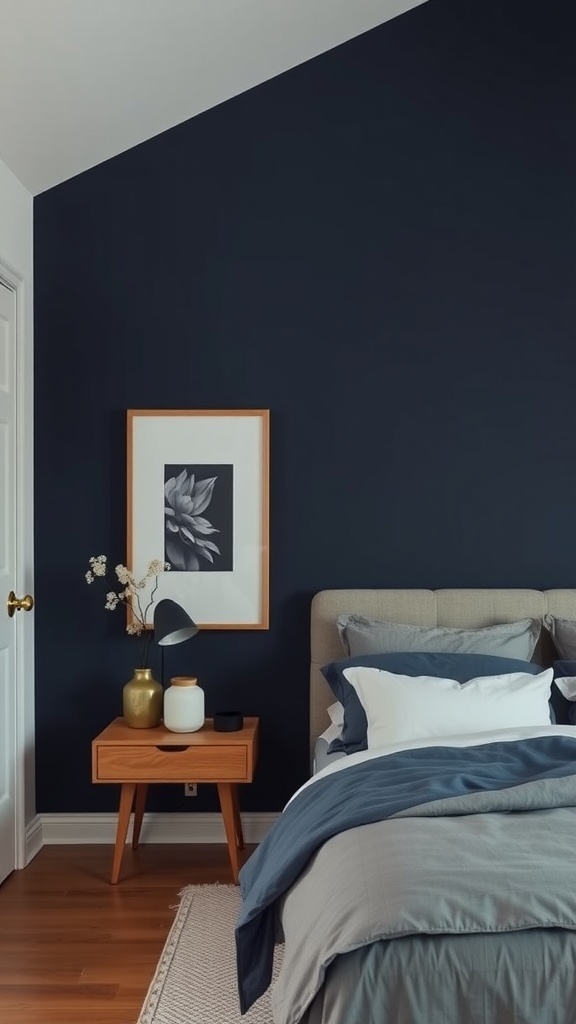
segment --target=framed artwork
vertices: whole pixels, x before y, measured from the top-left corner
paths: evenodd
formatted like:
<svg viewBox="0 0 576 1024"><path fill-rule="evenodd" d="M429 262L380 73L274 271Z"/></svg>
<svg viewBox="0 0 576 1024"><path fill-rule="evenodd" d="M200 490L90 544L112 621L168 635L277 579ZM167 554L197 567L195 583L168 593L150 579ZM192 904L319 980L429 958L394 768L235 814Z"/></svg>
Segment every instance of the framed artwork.
<svg viewBox="0 0 576 1024"><path fill-rule="evenodd" d="M269 629L269 410L144 410L132 409L127 411L127 564L138 579L143 575L151 558L170 563L170 571L159 574L153 602L169 597L182 606L201 629ZM142 593L143 606L153 593ZM152 608L148 625L152 625Z"/></svg>

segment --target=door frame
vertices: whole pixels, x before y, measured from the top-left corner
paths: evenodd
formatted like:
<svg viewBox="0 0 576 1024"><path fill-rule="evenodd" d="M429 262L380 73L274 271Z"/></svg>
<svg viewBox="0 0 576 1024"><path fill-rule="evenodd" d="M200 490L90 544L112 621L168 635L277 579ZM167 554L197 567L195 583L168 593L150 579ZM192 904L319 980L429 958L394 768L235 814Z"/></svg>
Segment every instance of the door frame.
<svg viewBox="0 0 576 1024"><path fill-rule="evenodd" d="M18 595L33 591L33 403L32 376L32 325L26 323L25 291L32 288L32 282L26 282L20 273L0 256L0 281L15 293L15 391L16 405L15 428L15 484L16 540L14 589ZM16 869L24 868L29 860L26 837L27 823L35 816L34 716L34 614L15 615L15 683L14 706L15 767ZM0 601L3 606L7 595L0 595ZM0 613L7 614L2 606Z"/></svg>

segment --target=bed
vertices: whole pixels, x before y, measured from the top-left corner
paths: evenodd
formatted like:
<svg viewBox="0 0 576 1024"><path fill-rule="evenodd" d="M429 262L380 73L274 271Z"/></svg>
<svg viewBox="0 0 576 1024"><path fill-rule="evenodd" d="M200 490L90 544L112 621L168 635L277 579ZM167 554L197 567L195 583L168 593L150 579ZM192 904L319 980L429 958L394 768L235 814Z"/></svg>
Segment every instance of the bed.
<svg viewBox="0 0 576 1024"><path fill-rule="evenodd" d="M537 623L529 673L507 672L465 682L480 727L459 735L449 715L447 736L410 740L410 730L396 743L389 719L379 720L370 701L382 679L405 700L405 677L360 660L360 668L346 669L346 694L354 690L347 714L363 695L364 749L353 749L317 773L291 798L275 826L242 869L240 881L243 900L236 931L239 996L243 1014L260 996L270 982L275 941L284 943L283 966L271 994L275 1024L514 1024L575 1024L576 1008L576 727L558 716L542 717L551 690L551 665L558 656L543 620L576 622L576 590L336 590L319 592L311 604L310 746L312 764L318 738L329 726L335 695L321 668L343 660L342 616L442 630L485 631L496 624ZM440 679L422 699L433 721L432 700L442 707L449 680ZM506 711L486 727L483 700L496 692ZM519 726L506 719L520 710Z"/></svg>

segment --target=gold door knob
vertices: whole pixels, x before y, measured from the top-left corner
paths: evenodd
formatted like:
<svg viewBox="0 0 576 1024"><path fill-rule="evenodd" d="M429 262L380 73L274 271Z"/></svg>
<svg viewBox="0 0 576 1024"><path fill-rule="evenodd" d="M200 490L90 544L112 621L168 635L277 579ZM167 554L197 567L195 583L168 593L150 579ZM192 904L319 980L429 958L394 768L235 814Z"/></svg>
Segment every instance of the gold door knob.
<svg viewBox="0 0 576 1024"><path fill-rule="evenodd" d="M16 610L30 611L34 605L34 600L31 595L27 595L22 598L17 598L13 590L11 591L7 599L8 616L12 618Z"/></svg>

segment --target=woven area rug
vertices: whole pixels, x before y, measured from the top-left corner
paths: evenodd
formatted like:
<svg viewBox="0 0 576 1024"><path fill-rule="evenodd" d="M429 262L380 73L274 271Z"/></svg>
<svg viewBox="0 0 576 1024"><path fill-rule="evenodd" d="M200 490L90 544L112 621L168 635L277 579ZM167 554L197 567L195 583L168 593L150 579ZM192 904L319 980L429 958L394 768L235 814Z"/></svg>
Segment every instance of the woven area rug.
<svg viewBox="0 0 576 1024"><path fill-rule="evenodd" d="M237 886L217 884L186 887L180 895L181 901L137 1024L272 1024L269 990L244 1016L240 1015L236 979L236 959L234 939L234 929L240 905L240 892ZM278 959L274 971L274 978L280 969Z"/></svg>

